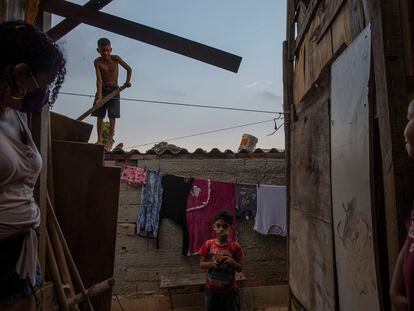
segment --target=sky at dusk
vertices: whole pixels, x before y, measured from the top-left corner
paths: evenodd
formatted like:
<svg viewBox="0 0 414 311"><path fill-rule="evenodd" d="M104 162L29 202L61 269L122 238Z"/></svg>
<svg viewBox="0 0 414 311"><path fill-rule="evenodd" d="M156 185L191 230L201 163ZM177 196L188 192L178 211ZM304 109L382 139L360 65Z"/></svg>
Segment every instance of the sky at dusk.
<svg viewBox="0 0 414 311"><path fill-rule="evenodd" d="M238 55L243 58L238 73L234 73L134 40L82 24L58 41L67 59L67 75L62 91L93 95L96 91L96 80L93 62L98 55L96 51L96 40L104 36L111 40L113 53L122 57L132 68L132 87L122 92L120 97L160 101L274 111L282 112L282 43L285 37L285 15L286 9L284 0L144 0L115 0L102 11L180 36ZM271 136L266 136L274 131L273 114L244 112L164 105L121 100L121 118L116 121L115 144L122 142L125 150L131 147L144 152L153 146L154 142L165 141L193 151L197 148L208 150L213 148L237 150L243 133L254 134L259 140L256 147L285 149L283 127ZM52 110L73 118L78 117L92 105L93 98L65 95L61 94ZM267 120L271 122L214 133L176 140L168 139ZM120 85L125 81L125 72L120 68ZM90 116L84 121L95 125L96 119ZM62 18L53 16L52 23L56 24ZM96 142L95 127L90 142ZM86 0L71 0L78 4L84 4Z"/></svg>

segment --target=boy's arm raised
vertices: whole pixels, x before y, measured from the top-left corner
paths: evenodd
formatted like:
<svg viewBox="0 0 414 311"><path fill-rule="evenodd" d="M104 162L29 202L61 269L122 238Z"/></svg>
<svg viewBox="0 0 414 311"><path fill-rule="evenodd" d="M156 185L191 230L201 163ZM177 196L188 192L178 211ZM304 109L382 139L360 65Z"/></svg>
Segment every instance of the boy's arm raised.
<svg viewBox="0 0 414 311"><path fill-rule="evenodd" d="M98 59L95 59L94 63L96 74L97 92L97 96L98 100L101 100L102 98L102 84L103 86L102 78L98 63Z"/></svg>
<svg viewBox="0 0 414 311"><path fill-rule="evenodd" d="M128 87L132 86L130 82L132 74L132 70L130 66L123 60L118 56L116 56L117 59L120 65L127 71L127 75L125 84Z"/></svg>

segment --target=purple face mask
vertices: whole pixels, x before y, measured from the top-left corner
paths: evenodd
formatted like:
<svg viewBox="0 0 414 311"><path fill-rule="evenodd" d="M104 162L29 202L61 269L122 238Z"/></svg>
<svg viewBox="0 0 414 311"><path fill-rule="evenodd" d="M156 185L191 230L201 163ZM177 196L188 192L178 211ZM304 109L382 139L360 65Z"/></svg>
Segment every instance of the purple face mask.
<svg viewBox="0 0 414 311"><path fill-rule="evenodd" d="M45 91L40 88L38 83L34 76L30 73L31 76L37 88L34 90L26 94L26 95L22 100L22 105L20 109L20 111L27 113L39 113L41 112L43 107L47 104L49 100L50 90Z"/></svg>

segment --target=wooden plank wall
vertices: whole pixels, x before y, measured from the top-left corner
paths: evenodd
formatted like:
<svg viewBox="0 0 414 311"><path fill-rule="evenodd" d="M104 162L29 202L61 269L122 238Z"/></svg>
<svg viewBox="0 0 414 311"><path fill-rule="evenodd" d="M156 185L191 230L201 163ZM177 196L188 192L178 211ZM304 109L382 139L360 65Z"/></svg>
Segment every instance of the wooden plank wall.
<svg viewBox="0 0 414 311"><path fill-rule="evenodd" d="M296 58L294 82L294 102L296 107L298 107L303 98L315 84L322 73L332 61L333 58L346 46L352 41L351 27L350 22L350 10L348 1L344 0L324 0L319 3L314 18L311 20L308 31L305 33L301 42L296 48ZM301 25L302 28L307 25Z"/></svg>
<svg viewBox="0 0 414 311"><path fill-rule="evenodd" d="M302 37L296 38L295 64L293 80L293 102L297 119L291 126L291 185L290 190L291 200L290 207L289 252L289 282L291 293L291 300L296 310L334 310L338 305L336 283L332 216L330 162L330 79L329 66L340 52L352 42L350 0L318 0L315 12L311 12L316 1L310 0L306 12L296 13L298 26L301 30L306 29ZM312 14L311 19L305 17Z"/></svg>
<svg viewBox="0 0 414 311"><path fill-rule="evenodd" d="M54 191L56 213L71 252L86 288L110 278L113 276L114 266L118 202L120 181L120 168L103 166L103 145L98 145L64 141L52 140L53 147ZM95 310L106 311L111 310L111 290L108 290L92 299Z"/></svg>
<svg viewBox="0 0 414 311"><path fill-rule="evenodd" d="M330 126L329 103L329 82L318 87L318 94L313 94L313 104L302 113L298 114L298 119L293 125L291 143L291 192L289 243L289 283L292 294L306 310L335 310L335 289L332 217L330 173L330 151L329 130Z"/></svg>

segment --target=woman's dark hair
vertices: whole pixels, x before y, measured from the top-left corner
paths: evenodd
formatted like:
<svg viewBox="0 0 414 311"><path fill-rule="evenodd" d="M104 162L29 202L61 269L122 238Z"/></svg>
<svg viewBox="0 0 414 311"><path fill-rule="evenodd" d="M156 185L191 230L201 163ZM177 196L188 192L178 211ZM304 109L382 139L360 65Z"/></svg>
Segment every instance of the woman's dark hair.
<svg viewBox="0 0 414 311"><path fill-rule="evenodd" d="M33 74L41 72L53 75L54 80L50 86L51 95L49 103L50 107L55 102L64 79L66 72L65 63L65 59L62 53L56 44L44 34L31 25L22 21L8 21L0 24L0 81L4 81L8 85L13 84L12 72L13 68L20 63L26 63Z"/></svg>
<svg viewBox="0 0 414 311"><path fill-rule="evenodd" d="M219 220L223 220L226 223L230 225L234 224L233 223L233 216L230 212L226 211L221 211L215 216L214 221L215 222Z"/></svg>

